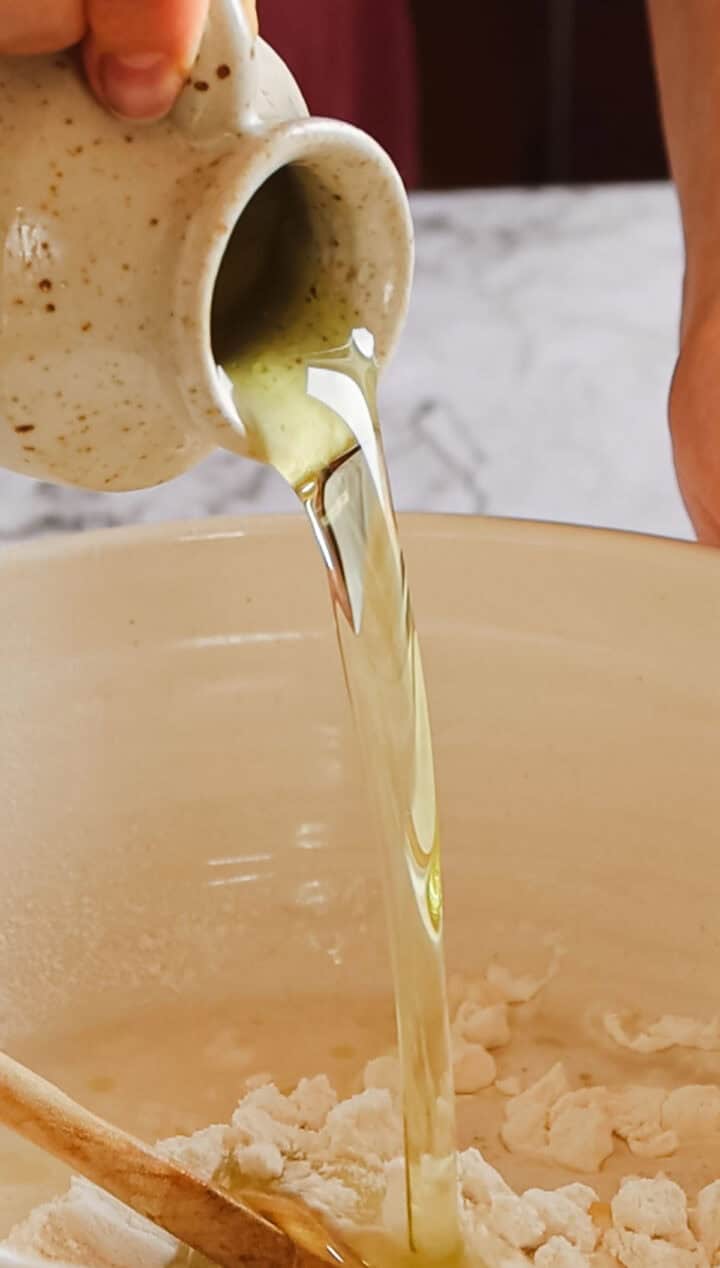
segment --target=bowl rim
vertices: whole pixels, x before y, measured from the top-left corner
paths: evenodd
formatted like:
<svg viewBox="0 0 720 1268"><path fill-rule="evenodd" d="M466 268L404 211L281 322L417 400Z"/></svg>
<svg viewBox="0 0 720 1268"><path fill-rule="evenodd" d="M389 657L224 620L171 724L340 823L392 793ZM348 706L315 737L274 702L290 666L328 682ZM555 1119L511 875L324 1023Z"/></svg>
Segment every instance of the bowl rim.
<svg viewBox="0 0 720 1268"><path fill-rule="evenodd" d="M720 575L720 550L694 541L658 536L639 532L548 521L451 513L413 512L398 515L402 541L444 540L460 541L478 539L482 544L583 552L589 556L616 557L653 567L674 566L682 559L709 575ZM146 544L198 543L237 538L281 539L298 536L305 522L302 514L293 512L218 516L110 526L96 529L63 531L4 544L0 549L0 571L32 566L52 560L80 560L101 551L138 549Z"/></svg>

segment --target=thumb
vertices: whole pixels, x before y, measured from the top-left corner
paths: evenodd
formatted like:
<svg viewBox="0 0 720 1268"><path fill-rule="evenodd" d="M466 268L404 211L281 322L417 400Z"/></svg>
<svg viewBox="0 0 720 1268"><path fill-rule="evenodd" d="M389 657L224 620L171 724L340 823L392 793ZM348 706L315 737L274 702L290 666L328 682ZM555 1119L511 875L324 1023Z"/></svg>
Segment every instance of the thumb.
<svg viewBox="0 0 720 1268"><path fill-rule="evenodd" d="M169 111L181 90L197 52L208 11L208 0L88 0L87 11L89 29L84 46L84 57L89 80L97 98L116 113L129 119L150 120L161 117Z"/></svg>

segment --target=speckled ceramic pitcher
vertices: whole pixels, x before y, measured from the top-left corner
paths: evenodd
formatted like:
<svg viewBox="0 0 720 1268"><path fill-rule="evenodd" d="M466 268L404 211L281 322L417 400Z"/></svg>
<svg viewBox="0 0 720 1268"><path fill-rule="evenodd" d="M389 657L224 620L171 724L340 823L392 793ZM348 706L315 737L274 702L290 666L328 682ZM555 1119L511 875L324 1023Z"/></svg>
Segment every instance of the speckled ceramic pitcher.
<svg viewBox="0 0 720 1268"><path fill-rule="evenodd" d="M197 62L172 116L153 125L132 125L108 115L92 98L71 54L0 62L0 231L4 251L0 287L0 465L34 476L101 490L140 488L170 479L217 446L264 457L254 414L253 382L296 360L299 351L332 346L354 325L372 329L379 359L386 357L403 322L411 271L411 228L404 190L391 162L375 143L355 129L331 121L310 119L292 76L269 47L251 35L237 0L212 0L210 19ZM233 386L222 367L230 356L234 361Z"/></svg>

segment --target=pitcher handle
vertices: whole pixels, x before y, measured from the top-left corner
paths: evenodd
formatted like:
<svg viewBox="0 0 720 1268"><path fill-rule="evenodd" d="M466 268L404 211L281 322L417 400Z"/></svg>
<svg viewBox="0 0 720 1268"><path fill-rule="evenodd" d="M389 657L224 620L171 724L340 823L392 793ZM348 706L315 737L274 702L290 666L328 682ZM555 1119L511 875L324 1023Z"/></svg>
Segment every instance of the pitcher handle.
<svg viewBox="0 0 720 1268"><path fill-rule="evenodd" d="M257 123L256 102L257 74L255 53L256 33L251 26L241 0L210 0L208 19L196 60L172 114L173 121L195 141L200 143L215 141L250 129Z"/></svg>

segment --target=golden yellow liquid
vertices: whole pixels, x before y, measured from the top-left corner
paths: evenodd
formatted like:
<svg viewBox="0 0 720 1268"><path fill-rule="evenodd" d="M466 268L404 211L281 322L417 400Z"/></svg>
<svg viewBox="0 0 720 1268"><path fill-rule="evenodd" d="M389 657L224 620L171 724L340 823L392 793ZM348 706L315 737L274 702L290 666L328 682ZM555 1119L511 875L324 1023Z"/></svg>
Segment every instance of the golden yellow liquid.
<svg viewBox="0 0 720 1268"><path fill-rule="evenodd" d="M302 490L306 509L327 566L339 644L369 795L375 803L384 871L402 1078L409 1232L411 1248L435 1259L451 1255L458 1241L454 1105L442 939L442 892L438 827L429 720L420 652L392 509L385 490L376 487L365 452L359 448Z"/></svg>
<svg viewBox="0 0 720 1268"><path fill-rule="evenodd" d="M327 569L340 649L369 795L375 804L384 871L402 1076L409 1232L411 1248L435 1259L451 1255L458 1243L454 1105L442 938L442 893L439 838L430 727L421 657L372 400L374 367L360 365L355 348L329 372L347 374L363 387L362 405L373 425L363 436L363 443L299 489Z"/></svg>
<svg viewBox="0 0 720 1268"><path fill-rule="evenodd" d="M454 1100L442 939L442 885L432 744L422 663L392 503L375 403L376 372L371 334L357 329L341 347L318 350L318 331L347 329L348 313L337 314L315 282L309 305L301 296L283 315L281 323L223 365L251 410L257 452L275 465L294 487L303 504L326 567L345 677L352 707L367 790L376 812L384 873L402 1079L410 1250L432 1261L448 1260L459 1250Z"/></svg>
<svg viewBox="0 0 720 1268"><path fill-rule="evenodd" d="M230 380L256 456L274 466L299 493L327 571L339 644L369 798L375 805L384 872L402 1078L410 1250L438 1262L454 1255L459 1246L454 1100L442 939L442 889L433 756L423 669L391 498L375 401L376 372L373 337L359 325L352 286L340 285L351 265L328 223L322 193L310 194L304 180L284 171L255 198L241 220L216 288L212 318L215 355ZM234 279L252 278L239 296ZM308 198L314 197L313 215L308 213Z"/></svg>

